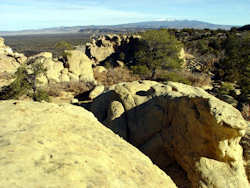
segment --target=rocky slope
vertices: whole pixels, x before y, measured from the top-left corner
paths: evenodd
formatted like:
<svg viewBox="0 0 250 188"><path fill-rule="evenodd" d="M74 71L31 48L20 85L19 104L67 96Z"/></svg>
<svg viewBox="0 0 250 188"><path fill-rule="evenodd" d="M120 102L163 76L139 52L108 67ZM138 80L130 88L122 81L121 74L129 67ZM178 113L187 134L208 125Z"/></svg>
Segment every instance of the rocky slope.
<svg viewBox="0 0 250 188"><path fill-rule="evenodd" d="M50 187L65 188L81 188L86 187L91 188L128 188L126 187L141 188L164 187L172 188L176 187L170 178L162 171L157 167L145 156L135 148L114 134L100 123L96 119L92 114L82 108L67 104L61 105L19 101L1 101L0 107L0 187L9 188L32 188L37 187L46 188Z"/></svg>
<svg viewBox="0 0 250 188"><path fill-rule="evenodd" d="M247 126L239 111L234 108L230 105L214 97L201 89L178 83L170 82L166 85L151 81L137 81L135 82L118 84L113 86L106 92L95 99L90 108L96 117L108 127L145 153L157 164L163 169L166 168L175 161L186 171L193 187L214 187L218 188L231 187L235 187L244 188L249 186L243 165L242 148L239 143L246 130Z"/></svg>

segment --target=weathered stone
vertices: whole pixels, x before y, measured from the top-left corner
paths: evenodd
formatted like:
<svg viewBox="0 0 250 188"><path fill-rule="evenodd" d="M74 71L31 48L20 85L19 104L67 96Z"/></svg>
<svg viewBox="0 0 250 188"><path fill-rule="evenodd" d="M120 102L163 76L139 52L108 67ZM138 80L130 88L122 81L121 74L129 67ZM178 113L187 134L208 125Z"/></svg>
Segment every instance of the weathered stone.
<svg viewBox="0 0 250 188"><path fill-rule="evenodd" d="M23 54L17 53L12 51L12 49L4 44L4 39L2 38L0 38L0 73L6 72L7 73L11 73L11 74L15 73L17 69L20 65L21 64L23 64L27 59Z"/></svg>
<svg viewBox="0 0 250 188"><path fill-rule="evenodd" d="M151 81L137 81L129 83L121 83L110 87L109 91L95 99L90 109L100 121L120 135L128 135L125 139L135 146L139 148L151 157L151 159L163 169L166 169L175 159L187 173L193 187L214 187L218 188L231 187L239 187L243 188L249 186L243 166L242 151L239 141L244 134L247 126L239 111L228 104L207 93L203 89L169 81L166 85ZM120 105L114 105L113 101L118 101ZM122 121L126 128L120 127ZM122 107L125 109L122 114Z"/></svg>
<svg viewBox="0 0 250 188"><path fill-rule="evenodd" d="M4 39L5 38L0 37L0 48L5 46Z"/></svg>
<svg viewBox="0 0 250 188"><path fill-rule="evenodd" d="M107 69L103 66L98 66L94 67L93 71L99 73L106 73L107 71Z"/></svg>
<svg viewBox="0 0 250 188"><path fill-rule="evenodd" d="M127 44L129 43L131 39L137 38L141 38L140 37L139 35L119 35L114 34L110 35L100 36L98 38L94 38L91 42L86 44L86 53L90 59L93 59L97 65L101 62L105 60L109 57L122 45Z"/></svg>
<svg viewBox="0 0 250 188"><path fill-rule="evenodd" d="M245 135L241 140L240 144L241 144L243 148L244 164L246 171L246 172L248 179L249 183L250 181L250 123L248 120L247 124L248 122L248 127Z"/></svg>
<svg viewBox="0 0 250 188"><path fill-rule="evenodd" d="M89 97L91 100L92 100L97 97L104 92L105 87L103 85L99 85L97 86L90 92Z"/></svg>
<svg viewBox="0 0 250 188"><path fill-rule="evenodd" d="M43 61L44 68L46 68L47 69L46 74L47 78L49 82L60 82L61 71L65 68L64 67L62 63L63 62L56 61L58 62L53 61L52 58L46 58L44 62Z"/></svg>
<svg viewBox="0 0 250 188"><path fill-rule="evenodd" d="M2 101L0 105L0 183L1 187L21 188L48 187L69 188L67 187L80 188L84 187L113 188L128 188L126 187L140 188L165 187L172 188L176 187L170 178L138 150L114 134L108 129L98 122L92 114L82 108L68 104L63 104L59 105L48 103L42 103L18 101Z"/></svg>
<svg viewBox="0 0 250 188"><path fill-rule="evenodd" d="M95 82L92 66L92 62L83 52L75 50L68 50L66 51L67 57L67 62L69 69L70 72L78 76L80 80L80 81L89 82Z"/></svg>

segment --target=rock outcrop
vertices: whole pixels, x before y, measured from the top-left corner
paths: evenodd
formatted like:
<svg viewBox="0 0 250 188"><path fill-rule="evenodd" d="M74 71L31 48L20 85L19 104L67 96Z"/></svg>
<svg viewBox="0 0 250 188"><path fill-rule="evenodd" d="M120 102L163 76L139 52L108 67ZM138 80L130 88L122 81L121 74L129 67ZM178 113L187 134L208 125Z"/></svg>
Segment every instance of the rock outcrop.
<svg viewBox="0 0 250 188"><path fill-rule="evenodd" d="M113 86L106 92L95 99L90 108L97 118L116 133L141 150L163 169L165 169L175 161L187 172L188 177L192 184L192 187L206 187L223 188L227 187L234 188L244 188L249 186L243 164L242 152L242 148L239 143L244 133L247 126L239 111L234 108L230 105L218 99L199 88L169 81L166 85L151 81L137 81L129 83L121 83Z"/></svg>
<svg viewBox="0 0 250 188"><path fill-rule="evenodd" d="M18 101L1 101L0 107L0 187L19 188L49 187L66 188L72 187L73 188L119 188L148 188L159 187L175 188L176 186L168 176L156 166L143 154L97 121L93 114L79 107L68 104L59 105L47 103L41 103Z"/></svg>
<svg viewBox="0 0 250 188"><path fill-rule="evenodd" d="M242 145L243 149L243 154L245 162L245 166L246 172L248 179L249 183L250 181L250 123L248 120L248 127L245 135L241 140L240 144Z"/></svg>
<svg viewBox="0 0 250 188"><path fill-rule="evenodd" d="M96 37L98 38L93 38L92 41L86 44L86 53L91 60L92 58L95 62L95 64L99 64L101 62L105 60L110 56L122 45L128 44L130 41L131 40L135 38L140 38L140 36L138 35L119 35L113 34L111 35L107 35Z"/></svg>
<svg viewBox="0 0 250 188"><path fill-rule="evenodd" d="M21 64L25 63L25 62L27 59L23 54L15 52L12 51L12 49L4 44L4 39L2 38L0 38L0 73L4 72L9 73L14 73L20 65Z"/></svg>
<svg viewBox="0 0 250 188"><path fill-rule="evenodd" d="M34 56L30 57L28 62L30 62L30 64L37 63L42 63L47 70L45 75L42 75L38 78L42 85L45 85L49 83L68 82L77 82L79 81L91 83L95 84L96 83L93 72L92 66L92 62L83 52L76 50L69 50L65 52L67 61L64 63L55 59L53 59L52 54L48 52L43 52Z"/></svg>

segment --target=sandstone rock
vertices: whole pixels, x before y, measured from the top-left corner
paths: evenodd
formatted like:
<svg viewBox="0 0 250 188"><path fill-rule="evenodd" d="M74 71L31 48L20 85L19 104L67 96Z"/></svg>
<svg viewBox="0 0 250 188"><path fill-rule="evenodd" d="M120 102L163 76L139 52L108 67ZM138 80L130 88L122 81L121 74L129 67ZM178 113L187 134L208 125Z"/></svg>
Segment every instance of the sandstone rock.
<svg viewBox="0 0 250 188"><path fill-rule="evenodd" d="M93 71L99 73L106 73L107 71L107 69L103 66L97 66L93 68Z"/></svg>
<svg viewBox="0 0 250 188"><path fill-rule="evenodd" d="M51 59L53 58L46 58L44 62L43 63L44 66L47 70L46 75L50 83L51 82L61 82L60 78L61 74L61 72L64 68L63 64L61 64L63 63L58 61L56 62Z"/></svg>
<svg viewBox="0 0 250 188"><path fill-rule="evenodd" d="M122 61L118 61L120 60L116 61L116 62L119 68L120 67L124 67L125 63Z"/></svg>
<svg viewBox="0 0 250 188"><path fill-rule="evenodd" d="M13 52L12 49L4 44L4 39L2 38L0 38L0 73L4 72L13 74L14 73L15 73L17 69L20 65L21 64L23 64L27 59L24 55L16 52Z"/></svg>
<svg viewBox="0 0 250 188"><path fill-rule="evenodd" d="M48 59L52 59L53 58L53 54L50 52L42 52L38 54L31 57L31 58L44 57Z"/></svg>
<svg viewBox="0 0 250 188"><path fill-rule="evenodd" d="M243 166L242 151L239 141L244 134L247 126L239 111L228 104L207 93L203 89L169 81L166 85L151 81L138 81L129 83L120 83L109 88L109 92L104 93L95 99L90 108L99 120L118 134L151 157L151 159L163 169L167 168L175 159L187 173L193 187L214 187L218 188L231 187L239 187L243 188L249 186Z"/></svg>
<svg viewBox="0 0 250 188"><path fill-rule="evenodd" d="M79 102L79 100L75 98L74 97L71 101L71 104L78 104Z"/></svg>
<svg viewBox="0 0 250 188"><path fill-rule="evenodd" d="M18 101L1 101L0 106L0 183L1 187L20 188L48 187L69 188L97 187L100 188L152 188L165 187L172 188L176 187L170 178L162 171L157 167L145 156L135 148L123 140L99 123L91 113L80 107L67 104L58 105L49 103L41 103Z"/></svg>
<svg viewBox="0 0 250 188"><path fill-rule="evenodd" d="M121 45L128 44L132 38L140 38L140 36L138 35L123 35L109 34L111 35L100 36L96 38L93 38L91 42L86 44L86 54L87 54L89 58L93 59L97 65L101 62L105 60L115 52Z"/></svg>
<svg viewBox="0 0 250 188"><path fill-rule="evenodd" d="M90 92L89 97L91 100L92 100L97 97L104 92L105 87L103 85L99 85L97 86Z"/></svg>
<svg viewBox="0 0 250 188"><path fill-rule="evenodd" d="M243 149L243 154L245 162L244 166L245 165L246 172L248 179L249 183L250 181L250 123L248 120L248 127L245 135L241 140L240 144L242 145Z"/></svg>
<svg viewBox="0 0 250 188"><path fill-rule="evenodd" d="M5 38L0 37L0 48L5 46L4 39Z"/></svg>
<svg viewBox="0 0 250 188"><path fill-rule="evenodd" d="M0 53L0 72L3 72L12 73L12 74L16 72L16 71L20 65L15 59L6 55L1 55Z"/></svg>
<svg viewBox="0 0 250 188"><path fill-rule="evenodd" d="M67 62L69 69L70 72L78 76L80 80L80 81L89 82L95 82L92 66L92 62L83 52L75 50L68 50L66 51L67 57Z"/></svg>

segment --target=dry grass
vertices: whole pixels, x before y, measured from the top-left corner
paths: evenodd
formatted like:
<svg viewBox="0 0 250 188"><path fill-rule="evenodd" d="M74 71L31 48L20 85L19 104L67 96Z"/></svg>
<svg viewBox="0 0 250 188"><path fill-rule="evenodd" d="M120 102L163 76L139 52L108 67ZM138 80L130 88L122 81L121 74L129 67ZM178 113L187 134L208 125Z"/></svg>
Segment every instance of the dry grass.
<svg viewBox="0 0 250 188"><path fill-rule="evenodd" d="M93 87L93 85L89 83L81 82L62 82L60 83L50 84L45 88L49 95L50 96L58 97L61 96L62 92L69 92L75 94L73 95L77 95L84 92L91 90Z"/></svg>
<svg viewBox="0 0 250 188"><path fill-rule="evenodd" d="M108 68L106 73L104 72L102 73L94 72L95 80L96 78L97 82L102 84L106 86L110 86L118 83L125 82L129 82L137 80L140 80L140 77L137 75L132 74L127 68L115 67L117 68Z"/></svg>
<svg viewBox="0 0 250 188"><path fill-rule="evenodd" d="M243 105L241 109L242 116L243 116L245 120L250 121L250 104L243 104Z"/></svg>
<svg viewBox="0 0 250 188"><path fill-rule="evenodd" d="M3 80L9 80L13 78L13 74L12 74L5 72L1 72L0 75L0 79Z"/></svg>
<svg viewBox="0 0 250 188"><path fill-rule="evenodd" d="M160 80L164 81L164 79L171 81L180 82L197 87L199 87L208 86L212 84L212 81L209 75L200 73L196 73L180 71L174 71L162 70L158 70L156 74L156 79L154 80Z"/></svg>
<svg viewBox="0 0 250 188"><path fill-rule="evenodd" d="M205 86L211 85L212 83L212 81L209 75L200 73L183 72L182 72L179 74L183 75L183 77L190 81L192 86L200 87Z"/></svg>

